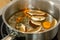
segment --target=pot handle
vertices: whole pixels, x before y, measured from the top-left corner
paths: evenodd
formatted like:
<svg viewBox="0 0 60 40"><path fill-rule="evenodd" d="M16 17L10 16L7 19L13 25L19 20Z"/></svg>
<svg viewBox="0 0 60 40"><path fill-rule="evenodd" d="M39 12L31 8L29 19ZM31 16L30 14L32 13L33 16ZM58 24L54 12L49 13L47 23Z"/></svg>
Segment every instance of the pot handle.
<svg viewBox="0 0 60 40"><path fill-rule="evenodd" d="M7 36L0 40L13 40L17 34L16 32L13 32L7 35Z"/></svg>

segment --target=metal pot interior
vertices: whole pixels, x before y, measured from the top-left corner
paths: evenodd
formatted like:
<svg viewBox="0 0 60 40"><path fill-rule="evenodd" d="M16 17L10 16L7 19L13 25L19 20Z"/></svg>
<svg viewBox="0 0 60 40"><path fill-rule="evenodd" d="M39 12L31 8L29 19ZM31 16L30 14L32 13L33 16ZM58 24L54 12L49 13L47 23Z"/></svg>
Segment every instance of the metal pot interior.
<svg viewBox="0 0 60 40"><path fill-rule="evenodd" d="M18 1L17 1L9 6L7 6L9 7L5 9L7 10L5 10L3 15L3 19L6 24L8 24L7 21L8 18L16 12L23 9L27 8L31 9L35 9L40 10L40 9L45 11L52 15L53 17L57 19L57 22L59 22L59 9L55 6L53 2L49 1L45 1L33 0L23 0L25 1L20 0ZM11 25L10 28L12 28Z"/></svg>

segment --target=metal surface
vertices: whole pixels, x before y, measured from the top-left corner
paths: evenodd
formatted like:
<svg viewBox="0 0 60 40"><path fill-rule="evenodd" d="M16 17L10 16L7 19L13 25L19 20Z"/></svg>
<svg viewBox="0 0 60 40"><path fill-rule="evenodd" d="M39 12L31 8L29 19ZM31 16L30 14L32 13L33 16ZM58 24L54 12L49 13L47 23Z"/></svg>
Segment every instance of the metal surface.
<svg viewBox="0 0 60 40"><path fill-rule="evenodd" d="M22 0L24 1L20 0L15 0L17 1L11 2L8 6L7 4L6 9L5 7L3 11L2 14L3 12L2 16L4 23L11 29L19 33L18 36L20 33L25 34L26 40L51 40L56 34L58 30L59 18L60 14L59 13L59 9L55 6L53 2L49 1L45 1L35 0ZM7 20L12 14L20 9L21 10L22 9L26 9L24 8L29 8L30 9L34 8L39 10L40 9L44 10L48 12L57 19L58 22L55 27L52 28L46 31L38 33L33 33L35 34L31 33L24 33L20 32L12 27L7 23Z"/></svg>

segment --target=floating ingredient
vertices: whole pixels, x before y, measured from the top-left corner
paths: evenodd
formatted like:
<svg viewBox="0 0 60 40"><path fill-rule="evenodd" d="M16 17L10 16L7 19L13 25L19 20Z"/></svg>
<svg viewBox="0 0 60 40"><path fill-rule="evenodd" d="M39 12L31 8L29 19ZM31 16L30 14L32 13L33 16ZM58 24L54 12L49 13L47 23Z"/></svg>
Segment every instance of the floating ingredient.
<svg viewBox="0 0 60 40"><path fill-rule="evenodd" d="M39 22L31 20L31 22L32 24L40 26L41 24L41 22Z"/></svg>
<svg viewBox="0 0 60 40"><path fill-rule="evenodd" d="M46 17L42 16L33 16L30 18L34 21L42 21L46 19Z"/></svg>
<svg viewBox="0 0 60 40"><path fill-rule="evenodd" d="M16 20L17 24L18 23L22 20L22 17L17 17Z"/></svg>
<svg viewBox="0 0 60 40"><path fill-rule="evenodd" d="M45 29L49 29L51 26L51 22L47 21L45 21L44 23L43 21L43 26Z"/></svg>
<svg viewBox="0 0 60 40"><path fill-rule="evenodd" d="M39 10L30 10L26 12L31 15L38 15L36 16L41 15L39 16L43 15L42 16L46 15L46 12Z"/></svg>
<svg viewBox="0 0 60 40"><path fill-rule="evenodd" d="M41 30L41 26L38 27L33 29L27 32L34 32L35 33L40 31Z"/></svg>

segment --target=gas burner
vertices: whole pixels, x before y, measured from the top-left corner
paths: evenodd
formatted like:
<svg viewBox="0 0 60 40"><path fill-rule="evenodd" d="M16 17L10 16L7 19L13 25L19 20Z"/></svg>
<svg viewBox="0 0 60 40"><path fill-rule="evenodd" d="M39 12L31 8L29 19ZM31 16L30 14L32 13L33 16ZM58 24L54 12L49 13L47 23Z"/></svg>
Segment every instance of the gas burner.
<svg viewBox="0 0 60 40"><path fill-rule="evenodd" d="M0 37L1 39L3 38L6 36L12 31L3 23L3 21L2 21L0 26L1 26L0 31L1 31L1 36ZM16 35L15 39L12 40L25 40L25 37L17 37ZM59 38L60 36L59 36L59 33L52 40L59 40ZM0 20L2 20L2 18L0 17ZM1 36L3 36L1 37ZM59 31L58 31L59 32Z"/></svg>
<svg viewBox="0 0 60 40"><path fill-rule="evenodd" d="M2 38L3 38L10 33L10 31L8 27L6 27L6 26L2 21L1 28L1 34Z"/></svg>

